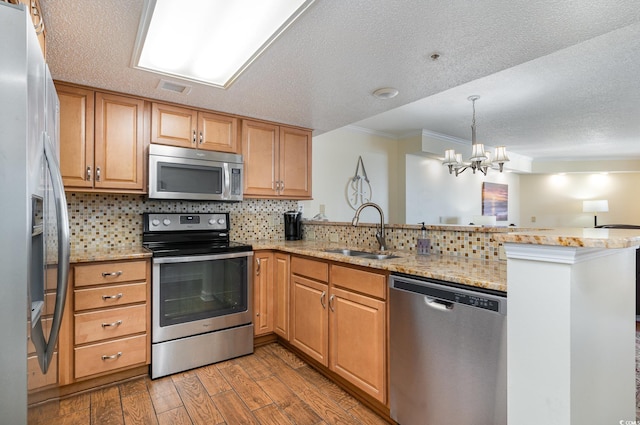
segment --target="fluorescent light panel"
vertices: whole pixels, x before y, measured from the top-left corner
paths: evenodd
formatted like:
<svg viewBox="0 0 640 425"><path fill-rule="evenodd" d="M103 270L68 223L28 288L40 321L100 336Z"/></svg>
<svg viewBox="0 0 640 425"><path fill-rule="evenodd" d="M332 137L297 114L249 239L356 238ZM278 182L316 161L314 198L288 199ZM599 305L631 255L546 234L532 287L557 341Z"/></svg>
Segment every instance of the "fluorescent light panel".
<svg viewBox="0 0 640 425"><path fill-rule="evenodd" d="M170 0L145 0L134 56L134 67L216 86L226 88L298 17L312 4L314 0L190 0L183 1Z"/></svg>

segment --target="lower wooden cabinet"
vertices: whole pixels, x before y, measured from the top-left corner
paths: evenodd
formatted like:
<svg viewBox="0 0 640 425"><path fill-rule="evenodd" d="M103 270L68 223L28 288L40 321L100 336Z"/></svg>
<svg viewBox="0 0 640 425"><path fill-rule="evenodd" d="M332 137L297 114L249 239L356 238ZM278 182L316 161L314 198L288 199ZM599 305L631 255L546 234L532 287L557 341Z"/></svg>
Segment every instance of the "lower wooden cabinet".
<svg viewBox="0 0 640 425"><path fill-rule="evenodd" d="M274 319L274 332L279 336L287 341L290 340L289 310L290 302L290 255L278 252L274 254Z"/></svg>
<svg viewBox="0 0 640 425"><path fill-rule="evenodd" d="M291 324L290 344L328 368L383 404L387 403L387 339L386 274L373 272L359 268L334 264L292 256L291 261Z"/></svg>
<svg viewBox="0 0 640 425"><path fill-rule="evenodd" d="M254 321L254 337L274 332L274 319L273 315L274 307L274 274L273 270L274 254L270 251L256 251L253 258L255 262L254 267L253 285L254 287Z"/></svg>
<svg viewBox="0 0 640 425"><path fill-rule="evenodd" d="M79 380L123 370L127 368L149 364L150 360L150 260L134 260L130 261L100 262L73 265L73 302L72 315L73 353L72 360L73 380Z"/></svg>

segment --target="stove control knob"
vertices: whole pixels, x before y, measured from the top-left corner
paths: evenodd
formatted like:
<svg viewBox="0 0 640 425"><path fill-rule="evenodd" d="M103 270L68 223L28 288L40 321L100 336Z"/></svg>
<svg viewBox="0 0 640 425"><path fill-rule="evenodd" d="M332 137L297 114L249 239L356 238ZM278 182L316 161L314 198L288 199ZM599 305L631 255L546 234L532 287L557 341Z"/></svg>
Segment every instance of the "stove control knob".
<svg viewBox="0 0 640 425"><path fill-rule="evenodd" d="M157 219L153 219L151 222L152 226L158 226L160 223L161 222Z"/></svg>
<svg viewBox="0 0 640 425"><path fill-rule="evenodd" d="M214 225L216 223L215 219L212 218L208 220L208 222L210 225Z"/></svg>
<svg viewBox="0 0 640 425"><path fill-rule="evenodd" d="M217 220L218 224L223 224L225 223L225 219L221 218Z"/></svg>
<svg viewBox="0 0 640 425"><path fill-rule="evenodd" d="M168 219L164 219L163 222L163 223L165 226L169 226L171 223L172 222Z"/></svg>

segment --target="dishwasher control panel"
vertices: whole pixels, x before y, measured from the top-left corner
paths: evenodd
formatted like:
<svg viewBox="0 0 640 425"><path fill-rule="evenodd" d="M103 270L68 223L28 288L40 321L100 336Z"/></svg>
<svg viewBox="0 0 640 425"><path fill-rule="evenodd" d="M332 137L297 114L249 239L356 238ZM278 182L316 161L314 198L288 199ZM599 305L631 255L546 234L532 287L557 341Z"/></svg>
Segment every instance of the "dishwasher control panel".
<svg viewBox="0 0 640 425"><path fill-rule="evenodd" d="M459 284L455 286L451 283L424 278L418 278L403 276L391 275L390 280L390 288L397 289L419 294L432 298L444 304L451 304L450 307L454 304L460 304L501 314L506 314L506 294L502 296L485 293L472 289L461 289Z"/></svg>

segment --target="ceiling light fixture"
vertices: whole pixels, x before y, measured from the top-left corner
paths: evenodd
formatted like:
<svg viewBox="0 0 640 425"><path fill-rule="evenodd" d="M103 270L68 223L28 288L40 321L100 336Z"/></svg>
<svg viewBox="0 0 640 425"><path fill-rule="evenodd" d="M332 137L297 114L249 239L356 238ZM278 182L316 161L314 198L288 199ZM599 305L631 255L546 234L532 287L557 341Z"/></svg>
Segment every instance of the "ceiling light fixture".
<svg viewBox="0 0 640 425"><path fill-rule="evenodd" d="M397 89L389 87L385 87L387 88L380 88L374 91L373 94L376 98L383 99L389 99L393 98L398 95L399 91Z"/></svg>
<svg viewBox="0 0 640 425"><path fill-rule="evenodd" d="M262 54L315 0L275 0L265 1L243 0L190 0L185 2L170 0L145 0L131 65L136 68L190 80L222 88L228 88L250 64Z"/></svg>
<svg viewBox="0 0 640 425"><path fill-rule="evenodd" d="M462 162L462 154L456 153L454 149L449 149L445 151L445 158L442 164L448 166L451 175L455 170L455 175L457 176L469 168L472 169L474 174L479 170L486 176L487 172L489 168L496 169L503 173L504 163L509 161L505 146L500 146L495 149L493 160L490 152L485 152L483 144L477 143L476 138L475 107L475 102L481 97L476 95L468 96L468 100L472 102L473 108L473 118L471 127L472 131L472 153L469 162Z"/></svg>

